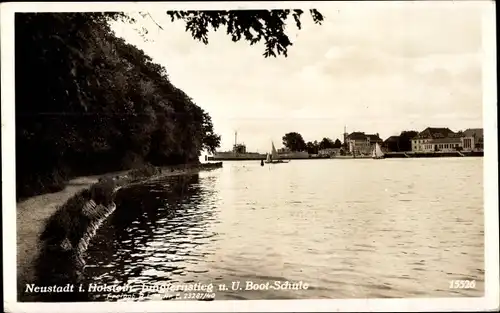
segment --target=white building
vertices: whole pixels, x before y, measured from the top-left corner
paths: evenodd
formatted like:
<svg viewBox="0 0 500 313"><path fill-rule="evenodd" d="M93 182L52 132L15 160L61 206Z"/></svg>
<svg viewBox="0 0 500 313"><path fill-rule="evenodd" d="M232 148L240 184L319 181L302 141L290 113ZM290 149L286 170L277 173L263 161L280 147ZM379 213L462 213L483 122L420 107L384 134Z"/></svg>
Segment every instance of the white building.
<svg viewBox="0 0 500 313"><path fill-rule="evenodd" d="M461 146L461 142L460 137L448 128L438 128L428 127L411 140L413 152L422 152L445 151L455 151Z"/></svg>
<svg viewBox="0 0 500 313"><path fill-rule="evenodd" d="M483 129L467 129L467 131L455 133L447 128L434 128L428 127L411 140L412 142L412 151L415 152L438 152L436 151L450 152L461 150L466 151L479 150L483 149Z"/></svg>
<svg viewBox="0 0 500 313"><path fill-rule="evenodd" d="M431 140L421 144L419 152L434 152L438 151L447 152L451 152L459 150L462 145L461 138L457 137L456 138L451 137L447 138L440 138Z"/></svg>

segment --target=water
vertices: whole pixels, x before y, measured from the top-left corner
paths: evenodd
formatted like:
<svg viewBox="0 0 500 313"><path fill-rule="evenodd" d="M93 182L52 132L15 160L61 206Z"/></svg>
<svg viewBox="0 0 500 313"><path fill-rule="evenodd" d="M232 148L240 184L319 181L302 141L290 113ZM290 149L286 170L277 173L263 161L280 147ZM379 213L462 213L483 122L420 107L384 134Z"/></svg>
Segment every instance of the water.
<svg viewBox="0 0 500 313"><path fill-rule="evenodd" d="M118 207L107 225L100 230L89 251L87 274L91 283L135 286L190 282L213 283L215 299L314 299L482 296L484 292L483 158L437 158L421 159L296 160L286 164L260 166L259 162L225 162L222 169L191 176L170 177L162 181L125 190L118 197ZM310 284L308 289L294 290L245 290L247 280L254 283L299 282ZM449 289L450 280L475 280L475 289ZM127 300L116 294L97 292L91 294L93 300ZM179 293L144 293L145 299L159 299ZM231 282L241 282L241 290L231 291ZM229 290L217 291L219 284L225 284Z"/></svg>

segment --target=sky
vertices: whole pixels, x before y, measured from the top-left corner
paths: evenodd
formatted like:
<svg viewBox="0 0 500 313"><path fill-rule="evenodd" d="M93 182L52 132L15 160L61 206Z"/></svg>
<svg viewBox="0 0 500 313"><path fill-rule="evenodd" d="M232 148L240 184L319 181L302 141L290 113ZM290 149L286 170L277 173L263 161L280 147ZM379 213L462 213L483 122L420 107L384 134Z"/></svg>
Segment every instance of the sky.
<svg viewBox="0 0 500 313"><path fill-rule="evenodd" d="M172 83L184 91L201 107L211 115L215 131L222 136L220 151L230 150L238 132L238 143L246 143L247 151L268 152L272 141L281 148L283 135L288 132L299 132L307 142L324 138L341 139L345 126L348 133L359 131L372 134L378 133L383 139L406 130L422 130L428 127L448 127L454 131L482 127L482 9L481 2L432 1L422 2L383 2L374 3L340 2L320 3L317 8L325 18L321 26L314 23L307 11L302 15L302 29L298 30L292 22L287 24L287 33L294 44L288 50L288 57L263 58L264 46L260 44L250 46L246 40L234 43L224 31L209 31L208 46L193 39L182 21L172 22L164 12L149 12L154 21L149 16L138 22L149 30L146 42L135 29L137 25L114 23L112 27L116 34L145 51L156 62L165 66ZM154 23L161 25L162 31Z"/></svg>

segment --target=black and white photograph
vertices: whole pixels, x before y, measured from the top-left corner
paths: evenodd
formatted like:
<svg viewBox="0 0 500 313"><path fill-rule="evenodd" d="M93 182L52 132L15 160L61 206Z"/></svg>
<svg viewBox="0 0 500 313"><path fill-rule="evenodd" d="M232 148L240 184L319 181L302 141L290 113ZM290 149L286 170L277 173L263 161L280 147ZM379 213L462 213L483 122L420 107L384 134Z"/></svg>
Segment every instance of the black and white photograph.
<svg viewBox="0 0 500 313"><path fill-rule="evenodd" d="M297 311L470 311L499 309L498 183L495 3L491 1L459 1L189 2L129 2L5 3L1 5L2 89L2 176L4 267L4 304L6 312L78 312Z"/></svg>

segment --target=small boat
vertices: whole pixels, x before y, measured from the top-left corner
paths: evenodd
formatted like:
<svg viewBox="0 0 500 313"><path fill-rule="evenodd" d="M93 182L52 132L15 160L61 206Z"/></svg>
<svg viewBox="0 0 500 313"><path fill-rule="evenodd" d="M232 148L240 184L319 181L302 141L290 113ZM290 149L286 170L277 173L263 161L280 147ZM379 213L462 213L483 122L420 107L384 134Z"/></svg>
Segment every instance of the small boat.
<svg viewBox="0 0 500 313"><path fill-rule="evenodd" d="M287 163L289 162L281 159L280 159L278 154L276 150L273 141L272 144L271 154L268 153L266 159L265 163L272 164L283 163Z"/></svg>
<svg viewBox="0 0 500 313"><path fill-rule="evenodd" d="M373 150L372 154L372 158L375 159L383 159L385 158L384 154L381 149L380 145L377 142Z"/></svg>

